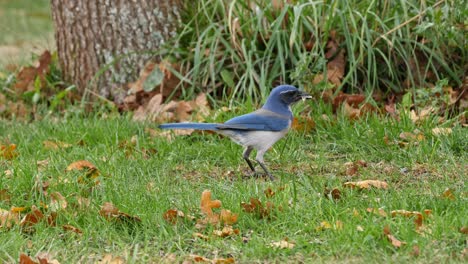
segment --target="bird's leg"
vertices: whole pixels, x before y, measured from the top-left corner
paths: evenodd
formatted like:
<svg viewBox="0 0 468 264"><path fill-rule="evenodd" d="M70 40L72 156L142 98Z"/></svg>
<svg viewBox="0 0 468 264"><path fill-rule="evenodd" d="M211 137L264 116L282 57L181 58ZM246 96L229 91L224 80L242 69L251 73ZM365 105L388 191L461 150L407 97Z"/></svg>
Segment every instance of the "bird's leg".
<svg viewBox="0 0 468 264"><path fill-rule="evenodd" d="M260 165L265 172L269 177L272 182L275 179L271 173L269 172L264 163L263 154L264 156L265 151L259 150L257 151L256 160Z"/></svg>
<svg viewBox="0 0 468 264"><path fill-rule="evenodd" d="M245 160L252 171L253 172L255 173L256 172L254 167L250 159L249 158L251 151L252 153L253 148L249 146L244 149L243 156L244 160Z"/></svg>

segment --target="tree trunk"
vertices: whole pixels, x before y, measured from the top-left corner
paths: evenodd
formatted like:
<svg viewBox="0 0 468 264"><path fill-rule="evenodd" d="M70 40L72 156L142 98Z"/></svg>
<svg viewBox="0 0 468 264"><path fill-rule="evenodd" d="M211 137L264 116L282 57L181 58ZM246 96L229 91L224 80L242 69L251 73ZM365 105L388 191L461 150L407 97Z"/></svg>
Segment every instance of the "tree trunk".
<svg viewBox="0 0 468 264"><path fill-rule="evenodd" d="M119 102L123 99L126 89L125 84L135 80L139 71L147 61L156 56L144 52L155 51L168 39L175 36L175 30L180 21L180 0L164 0L51 0L52 15L55 23L55 32L59 60L62 71L66 80L76 85L80 92L91 91L105 97Z"/></svg>

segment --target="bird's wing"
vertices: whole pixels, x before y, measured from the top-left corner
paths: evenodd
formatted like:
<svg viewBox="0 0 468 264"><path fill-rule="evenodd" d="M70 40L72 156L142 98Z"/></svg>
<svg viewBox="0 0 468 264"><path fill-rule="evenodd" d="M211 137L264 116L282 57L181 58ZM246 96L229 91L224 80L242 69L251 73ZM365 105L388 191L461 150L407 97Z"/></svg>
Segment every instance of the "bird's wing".
<svg viewBox="0 0 468 264"><path fill-rule="evenodd" d="M291 122L290 117L277 114L267 110L261 109L254 112L245 115L239 116L229 120L223 124L220 124L216 127L219 129L226 129L249 130L275 131L280 131L285 129L289 127Z"/></svg>

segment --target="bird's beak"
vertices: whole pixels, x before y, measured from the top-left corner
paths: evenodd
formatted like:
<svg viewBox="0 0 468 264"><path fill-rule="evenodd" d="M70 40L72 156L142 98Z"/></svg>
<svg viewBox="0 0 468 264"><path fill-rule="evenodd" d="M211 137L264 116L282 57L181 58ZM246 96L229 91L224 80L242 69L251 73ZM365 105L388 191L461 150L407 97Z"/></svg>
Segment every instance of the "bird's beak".
<svg viewBox="0 0 468 264"><path fill-rule="evenodd" d="M308 93L304 91L300 91L300 96L303 102L304 101L307 99L312 99L312 96Z"/></svg>

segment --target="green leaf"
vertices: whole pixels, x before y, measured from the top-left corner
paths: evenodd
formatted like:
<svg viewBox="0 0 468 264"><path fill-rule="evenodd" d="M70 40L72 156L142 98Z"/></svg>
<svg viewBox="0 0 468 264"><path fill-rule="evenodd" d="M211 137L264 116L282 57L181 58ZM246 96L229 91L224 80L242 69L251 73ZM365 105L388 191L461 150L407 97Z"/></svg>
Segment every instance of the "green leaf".
<svg viewBox="0 0 468 264"><path fill-rule="evenodd" d="M409 109L411 107L412 103L412 92L410 92L412 91L408 92L403 96L402 100L402 104L404 108Z"/></svg>
<svg viewBox="0 0 468 264"><path fill-rule="evenodd" d="M161 84L164 78L164 73L158 68L160 67L155 67L154 69L147 78L143 84L143 89L145 92L149 92L154 90L155 88Z"/></svg>
<svg viewBox="0 0 468 264"><path fill-rule="evenodd" d="M230 71L223 69L220 74L223 80L228 87L234 87L235 85L232 74Z"/></svg>

